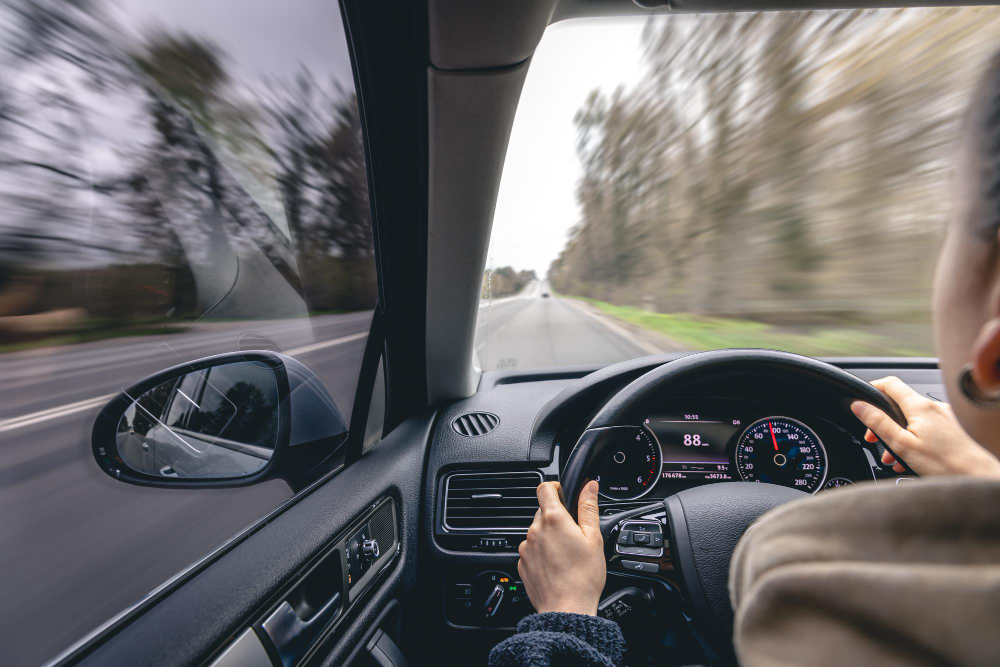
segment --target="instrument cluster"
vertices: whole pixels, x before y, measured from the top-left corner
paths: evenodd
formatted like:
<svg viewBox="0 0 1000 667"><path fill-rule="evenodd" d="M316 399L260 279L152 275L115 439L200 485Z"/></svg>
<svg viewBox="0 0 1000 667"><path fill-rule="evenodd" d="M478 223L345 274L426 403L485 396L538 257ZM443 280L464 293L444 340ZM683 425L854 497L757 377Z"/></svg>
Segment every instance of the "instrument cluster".
<svg viewBox="0 0 1000 667"><path fill-rule="evenodd" d="M648 495L663 497L697 485L728 481L761 482L782 485L812 493L874 479L873 468L877 465L871 452L843 427L818 417L752 401L712 399L671 400L669 408L649 415L641 426L622 434L621 443L595 464L594 475L600 484L602 496L612 501L632 501Z"/></svg>

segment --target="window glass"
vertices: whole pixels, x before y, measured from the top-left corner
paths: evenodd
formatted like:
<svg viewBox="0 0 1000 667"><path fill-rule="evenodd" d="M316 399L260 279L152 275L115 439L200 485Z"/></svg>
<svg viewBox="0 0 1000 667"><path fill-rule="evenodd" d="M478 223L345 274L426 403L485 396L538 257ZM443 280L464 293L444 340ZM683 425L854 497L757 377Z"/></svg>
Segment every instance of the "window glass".
<svg viewBox="0 0 1000 667"><path fill-rule="evenodd" d="M531 61L508 147L493 227L476 349L482 369L611 363L652 353L737 347L773 348L817 356L931 356L930 287L951 199L949 170L962 114L977 76L1000 43L1000 14L995 7L884 10L675 15L566 21L549 27Z"/></svg>
<svg viewBox="0 0 1000 667"><path fill-rule="evenodd" d="M0 536L0 599L3 612L5 663L40 665L286 500L291 493L283 481L216 491L139 488L105 477L88 454L90 431L98 411L114 393L157 370L210 355L238 350L271 349L296 357L320 377L349 423L376 285L362 136L351 65L338 2L250 0L143 2L136 0L13 0L0 4L0 350ZM213 399L193 376L189 395L219 423L193 423L184 405L169 406L168 422L249 442L267 442L272 437L232 418L217 390ZM135 416L124 428L152 426Z"/></svg>

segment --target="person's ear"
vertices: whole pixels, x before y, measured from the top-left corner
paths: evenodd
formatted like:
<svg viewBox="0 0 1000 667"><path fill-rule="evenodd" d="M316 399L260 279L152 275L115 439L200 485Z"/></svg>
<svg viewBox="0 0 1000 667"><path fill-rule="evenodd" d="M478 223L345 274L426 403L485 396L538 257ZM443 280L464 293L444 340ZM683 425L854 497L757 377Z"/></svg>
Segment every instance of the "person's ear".
<svg viewBox="0 0 1000 667"><path fill-rule="evenodd" d="M973 345L972 352L972 375L977 386L984 392L990 394L1000 393L1000 317L996 317L987 321L982 328Z"/></svg>

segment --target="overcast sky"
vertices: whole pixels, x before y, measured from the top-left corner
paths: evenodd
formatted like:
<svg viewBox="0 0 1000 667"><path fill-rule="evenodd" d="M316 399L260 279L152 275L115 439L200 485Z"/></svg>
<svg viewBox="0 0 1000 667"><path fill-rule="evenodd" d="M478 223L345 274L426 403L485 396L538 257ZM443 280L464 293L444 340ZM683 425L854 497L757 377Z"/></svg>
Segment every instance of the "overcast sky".
<svg viewBox="0 0 1000 667"><path fill-rule="evenodd" d="M534 269L541 278L564 246L569 230L579 219L574 187L581 172L575 149L576 135L573 118L591 90L598 88L609 94L620 84L630 88L640 78L644 68L640 38L645 17L564 21L548 28L531 62L517 112L505 163L494 220L488 265L495 268L510 265L517 269Z"/></svg>

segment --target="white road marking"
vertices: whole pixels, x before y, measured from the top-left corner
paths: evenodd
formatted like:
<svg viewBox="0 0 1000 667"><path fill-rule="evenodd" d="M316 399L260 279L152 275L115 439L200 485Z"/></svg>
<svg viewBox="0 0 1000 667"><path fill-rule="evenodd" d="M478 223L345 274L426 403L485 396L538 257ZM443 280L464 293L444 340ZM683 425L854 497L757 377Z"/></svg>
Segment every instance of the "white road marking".
<svg viewBox="0 0 1000 667"><path fill-rule="evenodd" d="M368 336L368 332L366 331L334 339L296 348L283 353L289 356L295 356L321 349L358 340Z"/></svg>
<svg viewBox="0 0 1000 667"><path fill-rule="evenodd" d="M0 433L2 433L49 420L57 419L100 406L113 398L118 393L112 393L65 405L47 409L21 416L0 420ZM289 356L296 356L333 346L359 340L368 336L368 331L353 334L296 348L283 353Z"/></svg>
<svg viewBox="0 0 1000 667"><path fill-rule="evenodd" d="M112 398L117 394L109 394L70 404L0 421L0 433L31 425L40 422L59 418L99 406Z"/></svg>

